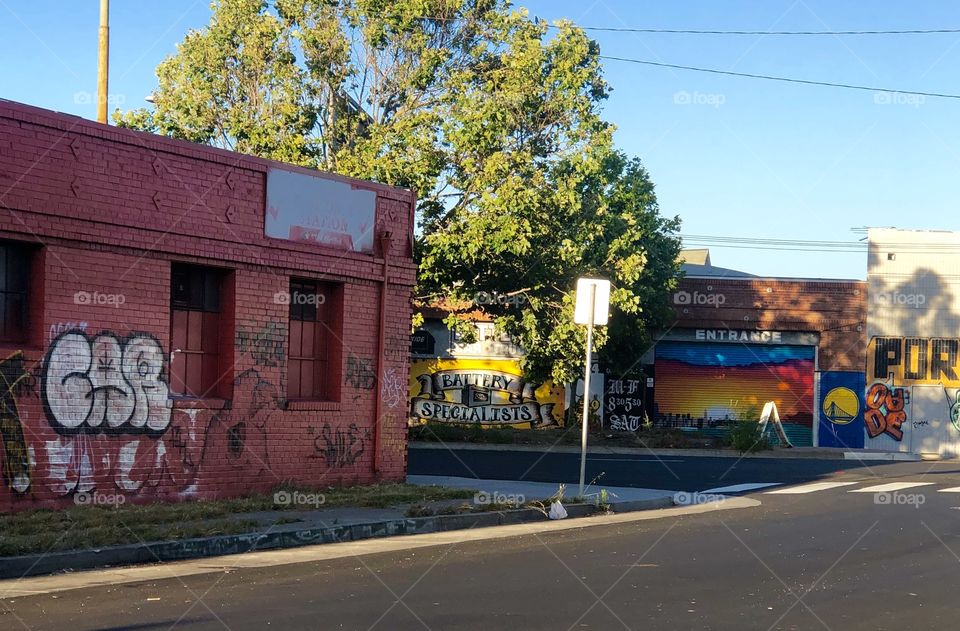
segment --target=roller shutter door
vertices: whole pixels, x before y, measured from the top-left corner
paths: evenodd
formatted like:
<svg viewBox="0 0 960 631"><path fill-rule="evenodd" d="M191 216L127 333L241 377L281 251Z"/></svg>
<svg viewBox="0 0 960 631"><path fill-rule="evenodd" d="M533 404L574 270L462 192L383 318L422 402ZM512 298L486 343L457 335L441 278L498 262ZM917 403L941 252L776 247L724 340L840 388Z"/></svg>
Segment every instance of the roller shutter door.
<svg viewBox="0 0 960 631"><path fill-rule="evenodd" d="M758 419L765 401L775 401L787 436L795 446L812 446L813 388L815 361L815 347L807 346L696 342L661 342L656 346L655 373L655 417L659 425L678 427L688 426L708 428L722 426L742 418Z"/></svg>

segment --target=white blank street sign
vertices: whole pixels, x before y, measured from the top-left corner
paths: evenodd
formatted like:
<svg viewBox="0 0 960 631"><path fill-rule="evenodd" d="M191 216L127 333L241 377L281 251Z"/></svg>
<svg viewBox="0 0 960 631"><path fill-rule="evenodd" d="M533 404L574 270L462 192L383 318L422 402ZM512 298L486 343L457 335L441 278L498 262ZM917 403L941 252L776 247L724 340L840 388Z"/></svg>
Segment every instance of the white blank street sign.
<svg viewBox="0 0 960 631"><path fill-rule="evenodd" d="M606 325L608 321L610 290L610 281L603 279L581 278L577 280L577 287L574 320L576 324L586 325L591 324L590 319L591 307L593 310L593 325ZM590 305L591 287L595 287L594 304Z"/></svg>

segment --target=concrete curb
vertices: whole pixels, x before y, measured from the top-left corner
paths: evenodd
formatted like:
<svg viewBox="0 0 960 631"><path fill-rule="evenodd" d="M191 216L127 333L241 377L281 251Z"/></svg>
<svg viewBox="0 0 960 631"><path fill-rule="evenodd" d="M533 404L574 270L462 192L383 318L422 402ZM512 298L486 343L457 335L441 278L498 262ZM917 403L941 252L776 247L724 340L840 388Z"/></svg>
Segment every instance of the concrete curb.
<svg viewBox="0 0 960 631"><path fill-rule="evenodd" d="M408 518L348 525L301 529L271 530L264 532L107 547L99 549L70 551L12 557L0 557L0 579L19 578L70 570L92 569L107 566L129 565L223 556L257 551L389 537L508 525L548 520L544 514L534 508L507 511ZM670 507L674 505L671 497L611 503L611 510L616 513ZM570 518L584 517L597 514L597 507L587 504L565 506Z"/></svg>
<svg viewBox="0 0 960 631"><path fill-rule="evenodd" d="M920 454L900 452L861 452L850 451L842 453L845 460L873 461L916 461L932 459L940 459L936 458L924 457Z"/></svg>
<svg viewBox="0 0 960 631"><path fill-rule="evenodd" d="M645 456L649 457L670 456L740 458L825 459L844 459L845 455L842 449L797 447L785 449L776 448L770 451L742 454L732 449L715 450L711 449L668 449L664 448L652 449L641 447L588 446L588 454L611 454ZM580 453L580 447L568 445L526 445L450 442L415 441L409 443L409 449L460 450L518 451L564 453Z"/></svg>

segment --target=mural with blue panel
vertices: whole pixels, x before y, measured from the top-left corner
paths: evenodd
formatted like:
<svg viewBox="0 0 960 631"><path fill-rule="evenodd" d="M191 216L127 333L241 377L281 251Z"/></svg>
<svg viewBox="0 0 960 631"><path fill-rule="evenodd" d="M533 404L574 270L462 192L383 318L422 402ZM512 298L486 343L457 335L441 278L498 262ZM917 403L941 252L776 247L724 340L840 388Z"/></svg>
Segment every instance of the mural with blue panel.
<svg viewBox="0 0 960 631"><path fill-rule="evenodd" d="M820 372L819 398L820 408L818 412L819 426L819 446L824 447L855 448L860 449L864 448L864 410L865 374L856 372L832 372Z"/></svg>

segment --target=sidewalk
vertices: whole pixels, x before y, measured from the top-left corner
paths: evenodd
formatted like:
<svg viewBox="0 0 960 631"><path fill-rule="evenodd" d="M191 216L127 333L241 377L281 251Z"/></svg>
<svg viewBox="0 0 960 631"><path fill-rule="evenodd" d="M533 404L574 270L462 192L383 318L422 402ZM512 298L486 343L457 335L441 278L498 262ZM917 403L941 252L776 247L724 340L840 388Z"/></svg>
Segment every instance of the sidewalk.
<svg viewBox="0 0 960 631"><path fill-rule="evenodd" d="M588 454L614 454L629 455L746 458L803 458L810 459L918 461L922 459L920 454L866 450L853 451L841 448L804 447L780 448L747 454L742 454L732 449L693 449L626 447L619 447L599 445L588 445ZM409 449L474 450L515 451L565 453L580 453L580 447L571 445L535 445L450 442L417 441L409 443Z"/></svg>
<svg viewBox="0 0 960 631"><path fill-rule="evenodd" d="M155 541L88 549L0 557L0 578L15 578L66 571L220 556L321 544L357 541L375 538L431 533L542 521L548 521L544 513L534 508L477 512L457 512L466 503L482 510L483 505L493 503L504 504L512 499L521 504L535 500L546 500L558 492L558 484L451 478L439 476L410 476L409 483L419 486L436 485L478 491L474 498L435 500L426 503L434 514L420 517L407 517L407 509L424 503L406 503L385 508L339 507L308 510L269 510L233 513L229 518L256 523L253 532L169 541ZM599 488L607 489L607 501L613 513L674 506L672 491L603 487L589 489L593 498L599 497ZM601 512L594 499L581 504L568 504L578 491L568 485L564 505L570 518L586 517Z"/></svg>
<svg viewBox="0 0 960 631"><path fill-rule="evenodd" d="M559 487L559 483L498 480L490 480L443 476L411 475L406 479L410 484L425 485L441 485L449 487L473 489L494 500L498 496L522 496L526 501L547 499L554 495ZM662 508L673 504L672 499L676 492L670 490L595 485L586 487L584 495L590 502L595 501L601 496L601 490L607 493L606 502L613 512L620 512L650 508ZM567 484L564 495L566 502L578 494L577 484Z"/></svg>

